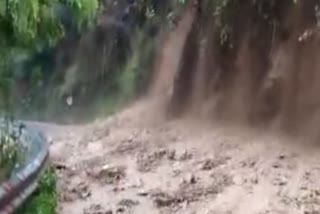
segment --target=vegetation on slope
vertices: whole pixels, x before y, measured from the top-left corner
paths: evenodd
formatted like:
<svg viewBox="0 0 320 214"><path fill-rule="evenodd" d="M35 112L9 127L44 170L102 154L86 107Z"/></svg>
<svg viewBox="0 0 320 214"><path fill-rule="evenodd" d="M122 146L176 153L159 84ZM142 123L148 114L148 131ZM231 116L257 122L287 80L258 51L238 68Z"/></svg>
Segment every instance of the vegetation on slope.
<svg viewBox="0 0 320 214"><path fill-rule="evenodd" d="M38 182L38 186L36 190L31 196L15 213L18 214L55 214L56 212L57 199L56 198L56 173L55 175L54 169L49 167L42 174Z"/></svg>
<svg viewBox="0 0 320 214"><path fill-rule="evenodd" d="M88 119L95 115L97 111L107 113L113 111L129 98L121 92L130 88L130 82L134 82L134 87L131 87L131 95L137 95L141 84L146 81L151 72L145 72L151 68L156 43L161 27L168 23L173 23L183 2L177 1L156 1L152 0L140 1L113 0L100 3L96 18L89 27L80 32L66 24L66 31L62 39L54 46L47 46L43 49L28 53L16 59L11 69L11 79L13 83L15 99L13 101L18 116L29 119L53 120L64 122L69 119ZM133 67L136 74L125 78L128 82L124 82L123 74ZM68 105L66 99L72 97L72 105ZM66 23L72 19L67 14ZM140 42L142 35L144 41Z"/></svg>
<svg viewBox="0 0 320 214"><path fill-rule="evenodd" d="M14 100L14 93L17 86L14 80L14 72L12 72L12 67L16 61L23 57L56 45L59 40L66 34L66 24L61 9L67 10L69 15L72 17L71 27L78 31L90 25L94 19L98 6L98 0L22 0L0 0L0 110L1 116L0 157L0 182L9 177L13 168L17 166L23 159L23 150L22 145L18 140L15 131L11 130L13 114ZM52 173L49 169L43 176L40 181L40 188L30 200L28 204L19 213L49 213L54 213L55 205L55 191L54 178ZM36 84L33 80L31 84Z"/></svg>
<svg viewBox="0 0 320 214"><path fill-rule="evenodd" d="M78 29L88 25L94 19L98 5L97 0L82 0L78 1L70 0L57 0L53 1L33 0L18 1L16 0L0 0L0 7L0 79L1 105L5 112L12 112L13 96L13 89L15 88L14 75L11 68L16 61L25 56L55 45L63 36L65 32L65 24L63 18L63 14L60 13L61 8L68 10L72 17L72 25Z"/></svg>

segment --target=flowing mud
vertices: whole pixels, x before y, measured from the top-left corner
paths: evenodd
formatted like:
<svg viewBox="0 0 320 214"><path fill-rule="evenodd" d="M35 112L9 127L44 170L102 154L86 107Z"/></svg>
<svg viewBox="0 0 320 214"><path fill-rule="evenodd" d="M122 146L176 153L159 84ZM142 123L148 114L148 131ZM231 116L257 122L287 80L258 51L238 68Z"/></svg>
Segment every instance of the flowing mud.
<svg viewBox="0 0 320 214"><path fill-rule="evenodd" d="M61 131L52 136L53 142L51 149L52 161L58 169L58 182L59 214L136 213L182 213L217 214L232 213L236 214L295 213L316 213L320 208L320 182L318 178L320 174L320 163L318 159L319 148L310 148L296 144L292 140L274 136L266 132L260 133L246 129L231 128L227 129L208 124L199 123L193 120L169 121L159 120L150 116L154 114L151 106L140 102L130 108L110 118L106 121L100 122L83 127L64 127Z"/></svg>
<svg viewBox="0 0 320 214"><path fill-rule="evenodd" d="M183 47L178 68L175 75L169 112L176 116L183 116L192 114L213 120L217 119L265 129L275 129L314 140L319 138L318 130L316 125L319 121L319 57L319 33L318 20L314 15L315 1L301 1L296 4L285 2L266 6L264 13L272 15L274 19L263 18L256 7L248 1L240 2L230 0L225 9L229 12L230 23L226 22L223 26L232 27L224 44L220 39L221 31L216 24L214 15L206 5L206 1L201 1L198 9L193 15L191 28L188 32Z"/></svg>
<svg viewBox="0 0 320 214"><path fill-rule="evenodd" d="M72 127L49 127L45 130L52 139L51 158L58 171L58 186L59 214L111 214L119 213L146 214L168 213L187 214L317 214L320 209L320 162L318 156L320 148L307 142L282 136L269 129L262 130L234 127L217 125L215 115L228 119L235 118L243 122L254 119L267 123L259 114L260 110L269 117L276 114L280 124L297 124L298 111L303 115L303 105L306 101L298 101L303 95L293 98L304 90L291 91L295 81L301 82L297 86L304 88L306 79L312 80L312 71L298 81L295 77L301 73L287 74L280 87L288 86L279 99L278 89L271 87L275 92L262 93L260 87L269 81L254 82L260 77L251 73L263 68L259 56L248 47L249 39L244 37L232 62L237 65L225 65L221 67L231 69L237 67L237 73L232 77L221 73L219 65L215 75L208 75L208 66L217 64L215 57L208 63L209 50L205 48L210 44L209 40L202 40L199 51L191 47L197 47L194 39L199 37L194 29L197 11L194 6L184 17L174 32L169 35L163 48L156 66L150 97L137 102L127 109L104 120L86 126ZM276 70L276 78L281 70L288 71L297 65L292 64L300 54L292 59L292 51L301 43L291 46L298 31L287 43L282 43L273 53L272 59L273 65L268 71ZM171 120L166 120L167 106L168 102L172 104L169 110L174 113L188 113L189 117ZM317 86L315 82L306 87L307 100L311 101ZM207 97L210 84L219 89L212 97ZM270 108L262 110L264 106L260 104L271 100ZM310 55L308 66L315 65L315 59ZM258 100L261 93L270 98L263 100ZM195 53L197 62L192 62L194 58L191 52ZM301 69L306 68L300 60ZM294 114L292 121L287 120Z"/></svg>

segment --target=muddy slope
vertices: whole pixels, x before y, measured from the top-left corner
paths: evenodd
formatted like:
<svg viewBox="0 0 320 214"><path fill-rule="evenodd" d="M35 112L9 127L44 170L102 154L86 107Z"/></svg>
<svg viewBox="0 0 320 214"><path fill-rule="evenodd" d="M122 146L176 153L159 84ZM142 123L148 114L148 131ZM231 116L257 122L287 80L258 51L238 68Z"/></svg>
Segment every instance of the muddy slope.
<svg viewBox="0 0 320 214"><path fill-rule="evenodd" d="M58 172L58 214L114 214L118 213L133 214L269 214L315 214L320 208L319 181L320 170L318 156L320 150L313 148L309 150L300 146L293 146L292 141L264 133L255 133L245 129L226 129L220 126L212 126L185 120L168 122L154 117L158 103L150 104L150 100L138 103L122 112L111 117L107 120L81 127L63 127L52 134L51 159Z"/></svg>
<svg viewBox="0 0 320 214"><path fill-rule="evenodd" d="M292 62L302 63L291 54L304 56L301 46L306 48L306 53L310 53L312 43L316 52L316 36L304 43L295 43L294 37L279 44L273 51L269 50L272 46L260 46L256 43L248 44L251 39L248 32L238 37L241 44L232 51L225 52L215 48L213 40L198 42L201 33L211 32L210 36L214 36L214 29L200 30L204 27L193 21L202 17L196 7L191 7L190 11L184 15L176 30L169 34L159 53L160 57L157 62L154 80L149 98L141 101L107 119L86 126L74 127L54 127L53 131L48 128L48 133L52 135L51 159L58 172L58 214L113 214L117 213L138 214L302 214L317 214L320 208L319 178L320 174L319 147L294 144L294 140L276 136L273 132L225 127L218 125L206 124L204 120L186 119L168 121L163 117L166 113L167 98L171 99L171 112L175 115L186 113L205 116L210 121L218 116L252 124L271 123L279 118L283 125L286 117L297 112L300 108L291 108L290 103L299 106L298 98L289 96L291 87L296 86L299 93L304 93L308 101L306 86L295 85L290 81L301 68ZM279 89L269 86L271 91L266 100L262 99L263 87L274 70L277 75L283 70L285 75L269 78L281 83ZM180 93L184 93L178 102L173 102ZM179 69L179 65L185 69L180 69L175 79L175 71ZM271 58L266 57L266 53L273 53ZM290 70L285 66L291 66L297 70ZM259 52L256 46L266 51ZM260 36L268 34L263 31ZM317 68L310 66L311 71ZM282 91L283 86L289 88ZM292 44L296 44L294 51Z"/></svg>
<svg viewBox="0 0 320 214"><path fill-rule="evenodd" d="M320 98L318 95L320 79L319 72L319 37L316 18L314 14L315 4L311 1L300 1L296 4L290 3L292 1L282 1L273 5L267 3L259 8L250 1L239 2L230 0L226 7L229 14L226 14L226 22L231 29L226 40L220 41L221 31L217 25L211 11L207 9L206 1L202 1L200 5L193 12L193 23L185 41L174 82L174 88L171 101L170 111L173 115L194 114L212 118L235 121L256 126L267 126L280 128L284 130L297 133L298 130L312 136L316 135L311 127L319 121ZM273 18L264 17L260 14L267 14Z"/></svg>

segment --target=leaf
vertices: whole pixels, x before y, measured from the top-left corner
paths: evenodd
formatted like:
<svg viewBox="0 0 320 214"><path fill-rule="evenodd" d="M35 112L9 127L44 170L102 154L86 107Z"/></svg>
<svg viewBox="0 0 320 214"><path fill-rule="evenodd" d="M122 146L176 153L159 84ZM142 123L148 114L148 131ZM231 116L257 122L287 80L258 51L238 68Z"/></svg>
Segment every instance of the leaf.
<svg viewBox="0 0 320 214"><path fill-rule="evenodd" d="M5 16L6 10L6 5L7 7L6 3L6 0L0 0L0 16Z"/></svg>

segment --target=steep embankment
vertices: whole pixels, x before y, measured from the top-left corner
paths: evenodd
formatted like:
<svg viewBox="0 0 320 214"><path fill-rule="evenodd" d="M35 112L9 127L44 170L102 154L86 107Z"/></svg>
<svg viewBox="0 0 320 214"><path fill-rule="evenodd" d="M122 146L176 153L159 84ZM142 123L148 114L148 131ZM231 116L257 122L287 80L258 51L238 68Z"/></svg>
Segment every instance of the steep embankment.
<svg viewBox="0 0 320 214"><path fill-rule="evenodd" d="M239 2L230 0L214 6L211 1L201 1L200 5L185 43L181 61L176 76L170 110L174 115L189 115L194 112L197 116L204 114L205 118L218 119L259 127L275 127L279 130L305 136L318 137L316 125L319 121L319 98L318 94L320 78L319 73L319 39L317 14L319 6L317 1L283 1L279 2L271 1L252 1L248 0Z"/></svg>
<svg viewBox="0 0 320 214"><path fill-rule="evenodd" d="M197 69L188 68L192 78L181 78L188 72L183 69L174 83L174 71L179 67L179 52L183 53L183 67L192 62L184 57L193 58L193 54L197 54L196 43L190 49L190 35L196 34L191 23L197 12L194 7L183 16L176 30L168 35L159 59L150 98L140 101L106 120L80 127L66 127L55 132L51 149L52 160L59 170L59 214L135 213L140 214L160 213L235 214L277 214L284 213L297 214L316 213L320 209L319 182L319 173L318 148L297 144L291 139L276 137L273 133L265 131L261 132L243 128L225 128L194 119L165 120L167 99L171 95L167 88L174 85L173 98L187 88L177 89L181 80L187 81L181 84L186 87L192 85L192 89L185 91L184 99L195 99L197 105L184 108L188 112L204 113L207 118L214 108L201 100L204 90L213 77L206 72L201 74L207 64L218 63L214 60L210 61L200 57ZM230 107L240 112L228 116L242 115L245 107L250 108L245 112L250 113L257 107L251 105L245 97L252 101L247 89L238 84L252 87L250 74L259 57L245 48L247 39L236 54L243 66L252 65L249 70L245 69L235 73L234 87L220 86L220 95L225 101L221 108L225 112L231 112ZM292 52L287 52L278 45L276 57L280 63L289 62ZM184 36L191 32L186 38L186 50L182 50ZM199 55L204 57L206 52L199 49ZM217 76L222 75L228 84L226 74L218 73ZM207 96L215 100L216 92ZM210 110L203 112L203 107ZM191 79L197 82L191 84ZM211 99L205 99L210 103ZM295 54L300 54L298 50Z"/></svg>

